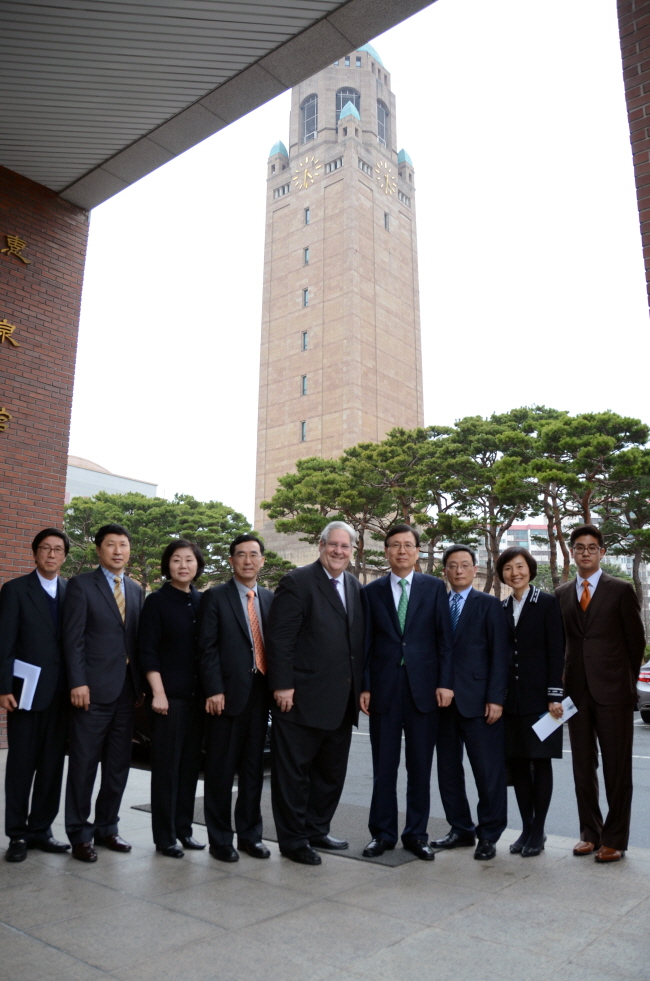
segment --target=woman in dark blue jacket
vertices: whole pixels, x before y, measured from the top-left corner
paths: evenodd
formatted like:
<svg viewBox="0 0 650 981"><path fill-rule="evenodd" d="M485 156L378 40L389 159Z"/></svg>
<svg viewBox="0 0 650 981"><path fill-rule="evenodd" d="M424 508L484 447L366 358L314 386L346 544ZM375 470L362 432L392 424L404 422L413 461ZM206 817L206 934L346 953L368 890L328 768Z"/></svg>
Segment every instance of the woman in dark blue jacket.
<svg viewBox="0 0 650 981"><path fill-rule="evenodd" d="M200 768L204 721L204 699L199 677L197 627L196 623L200 594L192 584L202 573L205 563L199 547L184 539L177 539L167 546L161 558L161 572L168 581L158 590L147 597L140 615L138 641L140 667L150 686L150 694L147 700L151 727L151 796L153 837L157 850L166 856L180 858L184 853L177 840L187 849L206 848L192 837L192 829L195 795Z"/></svg>
<svg viewBox="0 0 650 981"><path fill-rule="evenodd" d="M526 857L538 856L543 849L545 840L544 826L551 799L553 786L552 758L562 758L562 726L542 742L531 727L549 710L556 719L562 716L563 680L565 642L561 611L556 597L530 585L537 572L537 563L527 549L515 546L505 550L497 560L496 571L501 581L514 591L503 604L511 646L511 656L506 700L504 708L506 736L506 755L523 825L521 836L510 847L510 851Z"/></svg>

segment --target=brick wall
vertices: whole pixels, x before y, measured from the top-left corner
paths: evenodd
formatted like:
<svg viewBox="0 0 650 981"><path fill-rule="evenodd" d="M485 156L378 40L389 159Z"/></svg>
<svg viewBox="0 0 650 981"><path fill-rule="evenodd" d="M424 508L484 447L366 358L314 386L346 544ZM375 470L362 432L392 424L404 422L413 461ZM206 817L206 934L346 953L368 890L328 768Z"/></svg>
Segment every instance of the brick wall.
<svg viewBox="0 0 650 981"><path fill-rule="evenodd" d="M632 148L648 293L650 301L650 0L618 0L618 16L628 115Z"/></svg>
<svg viewBox="0 0 650 981"><path fill-rule="evenodd" d="M7 248L7 235L17 236L26 243L22 253L28 264L15 255L0 254L0 337L3 319L16 328L11 336L18 346L5 339L0 344L0 413L4 408L11 416L0 436L0 584L34 568L29 545L36 531L46 525L62 525L71 407L81 292L88 230L88 212L60 199L55 193L0 166L0 250ZM0 717L0 746L4 745L5 719Z"/></svg>

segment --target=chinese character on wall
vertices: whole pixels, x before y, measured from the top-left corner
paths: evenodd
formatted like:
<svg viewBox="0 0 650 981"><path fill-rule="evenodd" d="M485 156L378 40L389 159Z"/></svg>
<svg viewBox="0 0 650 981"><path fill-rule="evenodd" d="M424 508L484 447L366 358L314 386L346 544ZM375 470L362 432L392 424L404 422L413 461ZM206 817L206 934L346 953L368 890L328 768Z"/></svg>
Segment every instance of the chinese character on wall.
<svg viewBox="0 0 650 981"><path fill-rule="evenodd" d="M14 325L9 324L5 317L0 322L0 345L6 340L11 345L15 347L20 346L18 342L14 340L12 336L16 328Z"/></svg>
<svg viewBox="0 0 650 981"><path fill-rule="evenodd" d="M15 235L6 234L7 247L0 250L0 253L5 254L9 257L13 255L22 260L26 264L30 264L31 260L26 259L22 254L22 250L26 248L27 243Z"/></svg>

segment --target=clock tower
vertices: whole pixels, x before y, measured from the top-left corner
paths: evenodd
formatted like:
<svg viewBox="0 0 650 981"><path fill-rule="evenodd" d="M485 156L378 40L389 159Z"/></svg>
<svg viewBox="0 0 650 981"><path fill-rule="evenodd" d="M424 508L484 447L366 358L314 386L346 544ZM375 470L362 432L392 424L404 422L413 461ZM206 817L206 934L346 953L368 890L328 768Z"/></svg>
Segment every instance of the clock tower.
<svg viewBox="0 0 650 981"><path fill-rule="evenodd" d="M394 427L414 428L423 425L422 387L414 171L408 152L397 149L396 108L390 75L374 48L367 44L293 88L288 151L283 141L272 147L268 163L258 434L255 526L269 546L298 565L313 560L314 550L300 541L278 533L259 504L274 495L279 477L294 469L296 459L313 456L334 457L360 441L379 441Z"/></svg>

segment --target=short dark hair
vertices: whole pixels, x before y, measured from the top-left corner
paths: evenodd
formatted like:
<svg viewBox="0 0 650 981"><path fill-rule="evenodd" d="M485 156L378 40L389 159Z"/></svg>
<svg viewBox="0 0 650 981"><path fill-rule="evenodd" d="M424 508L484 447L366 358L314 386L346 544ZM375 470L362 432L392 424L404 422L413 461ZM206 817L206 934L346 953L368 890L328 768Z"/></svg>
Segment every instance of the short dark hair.
<svg viewBox="0 0 650 981"><path fill-rule="evenodd" d="M500 555L496 564L496 572L498 577L503 584L504 581L502 571L505 565L518 556L522 556L525 560L529 568L531 581L537 576L537 561L525 547L521 546L512 546L505 549Z"/></svg>
<svg viewBox="0 0 650 981"><path fill-rule="evenodd" d="M595 537L599 543L601 548L605 548L603 534L599 528L591 524L584 524L573 529L570 536L570 545L572 549L576 540L580 537L588 535Z"/></svg>
<svg viewBox="0 0 650 981"><path fill-rule="evenodd" d="M411 525L404 523L400 523L391 527L386 534L384 541L384 547L387 548L390 538L397 534L410 532L414 537L416 546L420 548L420 536L417 530Z"/></svg>
<svg viewBox="0 0 650 981"><path fill-rule="evenodd" d="M256 542L259 546L261 554L264 555L265 548L263 543L257 536L247 533L243 533L238 536L231 542L229 550L230 556L234 555L235 550L237 546L245 542Z"/></svg>
<svg viewBox="0 0 650 981"><path fill-rule="evenodd" d="M443 568L446 567L447 562L451 554L455 552L462 551L467 552L472 557L473 565L477 566L477 559L476 552L469 546L461 544L458 545L454 544L445 549L442 556L442 560Z"/></svg>
<svg viewBox="0 0 650 981"><path fill-rule="evenodd" d="M127 537L130 544L132 540L131 535L125 527L116 523L112 523L101 526L94 536L94 543L96 547L100 546L107 535L113 534Z"/></svg>
<svg viewBox="0 0 650 981"><path fill-rule="evenodd" d="M161 575L167 579L171 579L170 568L170 562L171 558L176 551L182 548L190 548L192 551L197 561L197 572L193 579L194 582L200 577L205 568L205 560L200 548L195 543L183 538L170 541L163 552L161 559Z"/></svg>
<svg viewBox="0 0 650 981"><path fill-rule="evenodd" d="M36 534L31 544L32 552L35 555L38 548L41 543L46 537L53 536L59 537L63 542L66 556L68 555L70 546L70 541L66 533L58 528L49 527L43 529Z"/></svg>

